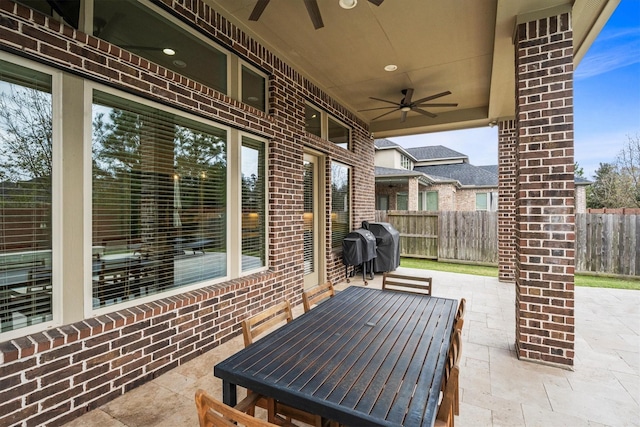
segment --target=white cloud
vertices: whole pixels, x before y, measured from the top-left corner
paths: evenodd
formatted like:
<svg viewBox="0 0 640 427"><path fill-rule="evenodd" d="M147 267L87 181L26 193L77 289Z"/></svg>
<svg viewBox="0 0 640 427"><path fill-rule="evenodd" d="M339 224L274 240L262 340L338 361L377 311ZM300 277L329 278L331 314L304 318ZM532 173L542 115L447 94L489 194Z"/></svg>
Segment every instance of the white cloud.
<svg viewBox="0 0 640 427"><path fill-rule="evenodd" d="M618 31L603 32L590 49L577 68L574 75L574 79L584 79L604 74L610 71L632 65L640 62L640 28L635 28L631 29L621 29Z"/></svg>

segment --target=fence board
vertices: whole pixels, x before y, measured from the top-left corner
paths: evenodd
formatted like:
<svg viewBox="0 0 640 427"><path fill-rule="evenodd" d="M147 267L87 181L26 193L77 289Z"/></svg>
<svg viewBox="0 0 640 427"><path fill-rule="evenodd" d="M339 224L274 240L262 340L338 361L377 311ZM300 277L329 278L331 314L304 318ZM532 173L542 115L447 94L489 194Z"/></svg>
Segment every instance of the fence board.
<svg viewBox="0 0 640 427"><path fill-rule="evenodd" d="M400 233L400 250L401 256L436 259L444 259L493 264L498 264L497 237L497 214L493 212L441 212L437 214L426 212L388 211L376 211L376 221L391 223ZM621 275L640 276L640 215L628 214L580 213L575 216L575 259L576 271Z"/></svg>

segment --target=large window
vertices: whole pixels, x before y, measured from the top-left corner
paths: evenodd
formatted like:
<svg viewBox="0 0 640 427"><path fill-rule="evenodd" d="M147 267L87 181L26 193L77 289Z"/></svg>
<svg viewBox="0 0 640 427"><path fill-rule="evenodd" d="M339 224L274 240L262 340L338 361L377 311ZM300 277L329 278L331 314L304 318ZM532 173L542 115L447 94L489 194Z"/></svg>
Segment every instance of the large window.
<svg viewBox="0 0 640 427"><path fill-rule="evenodd" d="M318 137L322 137L322 116L321 112L317 109L307 104L305 111L305 130L310 133Z"/></svg>
<svg viewBox="0 0 640 427"><path fill-rule="evenodd" d="M0 332L5 332L52 320L53 316L52 303L52 183L54 152L53 137L53 126L52 79L49 75L0 60L0 190L3 194L0 203Z"/></svg>
<svg viewBox="0 0 640 427"><path fill-rule="evenodd" d="M498 196L497 192L490 192L486 193L476 193L476 210L481 210L496 211L497 209Z"/></svg>
<svg viewBox="0 0 640 427"><path fill-rule="evenodd" d="M227 55L221 50L215 48L196 33L186 30L151 7L149 3L143 4L134 0L94 0L94 36L98 37L177 73L183 75L225 94L227 93Z"/></svg>
<svg viewBox="0 0 640 427"><path fill-rule="evenodd" d="M241 64L241 82L240 86L241 92L241 101L259 110L266 112L266 77L261 73L246 64Z"/></svg>
<svg viewBox="0 0 640 427"><path fill-rule="evenodd" d="M101 307L187 285L225 276L227 272L226 228L226 171L227 131L105 93L96 91L93 98L93 220L92 236L94 249L93 270L93 308Z"/></svg>
<svg viewBox="0 0 640 427"><path fill-rule="evenodd" d="M248 271L265 266L266 248L266 206L265 183L266 179L265 162L265 148L263 143L244 136L242 142L241 162L242 198L242 271Z"/></svg>
<svg viewBox="0 0 640 427"><path fill-rule="evenodd" d="M349 233L350 217L350 168L334 161L331 166L331 219L332 241L332 248L341 248L344 237Z"/></svg>
<svg viewBox="0 0 640 427"><path fill-rule="evenodd" d="M438 191L425 191L419 193L419 198L418 200L419 204L418 209L422 211L438 211Z"/></svg>
<svg viewBox="0 0 640 427"><path fill-rule="evenodd" d="M313 106L307 104L305 111L305 130L309 133L332 142L341 148L350 149L351 132L350 128L331 117L325 112L320 110Z"/></svg>
<svg viewBox="0 0 640 427"><path fill-rule="evenodd" d="M347 127L335 120L330 117L328 119L328 140L334 143L338 146L345 149L349 149L350 135L350 131Z"/></svg>
<svg viewBox="0 0 640 427"><path fill-rule="evenodd" d="M406 192L398 192L396 195L396 210L408 210L408 193Z"/></svg>

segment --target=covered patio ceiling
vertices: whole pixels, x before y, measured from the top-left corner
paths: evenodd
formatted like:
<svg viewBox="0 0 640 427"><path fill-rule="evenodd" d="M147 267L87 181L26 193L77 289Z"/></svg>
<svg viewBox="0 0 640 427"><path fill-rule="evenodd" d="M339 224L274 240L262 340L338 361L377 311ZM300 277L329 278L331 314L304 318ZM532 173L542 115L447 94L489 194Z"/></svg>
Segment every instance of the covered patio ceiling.
<svg viewBox="0 0 640 427"><path fill-rule="evenodd" d="M366 0L360 0L352 10L341 9L338 0L317 0L324 27L315 30L303 0L273 0L268 4L258 21L248 20L258 0L205 0L231 21L257 40L274 51L296 69L368 123L376 138L380 138L483 126L500 119L514 117L514 51L512 40L516 22L548 15L547 9L572 9L573 17L575 67L577 65L618 4L619 0L466 0L453 1L386 0L379 6ZM447 91L452 94L433 99L432 103L457 103L457 107L424 107L438 117L429 117L410 110L406 115L406 120L401 122L401 111L395 111L376 120L372 119L393 109L362 110L394 106L370 97L399 102L403 99L402 89L414 88L413 101ZM392 64L397 66L397 71L387 72L383 67Z"/></svg>

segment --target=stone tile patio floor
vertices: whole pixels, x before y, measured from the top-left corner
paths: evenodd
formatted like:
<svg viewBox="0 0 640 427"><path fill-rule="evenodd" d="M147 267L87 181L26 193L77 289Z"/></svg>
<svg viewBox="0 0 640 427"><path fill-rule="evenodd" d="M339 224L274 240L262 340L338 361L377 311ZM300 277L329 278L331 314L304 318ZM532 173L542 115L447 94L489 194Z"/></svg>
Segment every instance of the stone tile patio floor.
<svg viewBox="0 0 640 427"><path fill-rule="evenodd" d="M574 370L568 370L517 360L514 348L515 296L514 285L500 282L494 278L401 268L398 270L433 276L433 295L467 300L460 375L461 399L460 414L455 421L457 426L640 426L640 291L587 288L576 288L576 356ZM67 424L68 427L87 426L114 427L133 426L198 426L193 394L198 387L221 399L221 381L212 374L214 364L242 348L242 337L238 336L225 344L147 383ZM336 285L337 290L352 285L364 285L361 277ZM378 275L367 286L380 287L382 275ZM294 316L302 313L301 305L294 308Z"/></svg>

